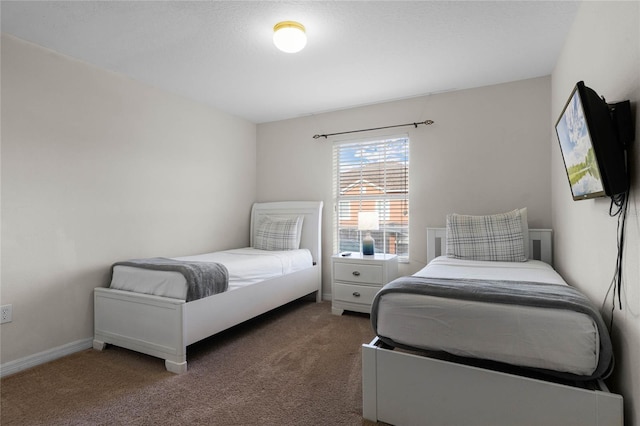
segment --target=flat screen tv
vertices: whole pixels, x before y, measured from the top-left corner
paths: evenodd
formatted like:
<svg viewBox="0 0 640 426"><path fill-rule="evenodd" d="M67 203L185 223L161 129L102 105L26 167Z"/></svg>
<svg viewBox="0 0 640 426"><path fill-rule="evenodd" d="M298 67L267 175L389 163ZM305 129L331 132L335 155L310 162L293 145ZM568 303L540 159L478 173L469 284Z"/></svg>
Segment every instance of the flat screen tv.
<svg viewBox="0 0 640 426"><path fill-rule="evenodd" d="M624 116L622 121L626 123L626 115L628 111L628 101L610 105L593 90L584 85L581 80L575 86L555 126L572 194L574 200L579 200L607 196L611 197L624 193L628 190L625 150L626 140L620 140L619 120L614 115L616 108L621 109Z"/></svg>

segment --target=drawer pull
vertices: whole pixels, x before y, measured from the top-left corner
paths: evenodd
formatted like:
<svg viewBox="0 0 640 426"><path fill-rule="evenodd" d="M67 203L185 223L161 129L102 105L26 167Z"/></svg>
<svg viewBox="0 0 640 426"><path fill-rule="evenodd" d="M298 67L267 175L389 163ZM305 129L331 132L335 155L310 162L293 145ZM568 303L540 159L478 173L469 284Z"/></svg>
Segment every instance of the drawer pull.
<svg viewBox="0 0 640 426"><path fill-rule="evenodd" d="M353 296L356 297L360 297L360 293L358 292L353 292Z"/></svg>
<svg viewBox="0 0 640 426"><path fill-rule="evenodd" d="M351 273L355 276L359 276L360 274L360 272L358 271L354 271Z"/></svg>

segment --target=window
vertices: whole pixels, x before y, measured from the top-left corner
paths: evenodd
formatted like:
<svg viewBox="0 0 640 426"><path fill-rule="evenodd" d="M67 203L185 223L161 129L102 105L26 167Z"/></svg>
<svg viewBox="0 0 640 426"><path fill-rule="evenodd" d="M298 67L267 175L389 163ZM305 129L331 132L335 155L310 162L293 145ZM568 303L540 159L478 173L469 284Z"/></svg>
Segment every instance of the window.
<svg viewBox="0 0 640 426"><path fill-rule="evenodd" d="M400 261L409 261L409 139L405 136L397 136L392 138L337 143L333 144L333 152L335 215L334 251L360 251L362 233L358 229L358 211L377 211L379 220L379 230L370 231L375 241L375 253L397 254Z"/></svg>

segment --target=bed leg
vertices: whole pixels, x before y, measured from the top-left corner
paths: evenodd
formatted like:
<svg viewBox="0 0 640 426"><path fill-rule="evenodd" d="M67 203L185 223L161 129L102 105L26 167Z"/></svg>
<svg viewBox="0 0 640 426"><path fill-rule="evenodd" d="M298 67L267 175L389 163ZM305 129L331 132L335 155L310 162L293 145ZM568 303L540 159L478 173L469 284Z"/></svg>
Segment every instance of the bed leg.
<svg viewBox="0 0 640 426"><path fill-rule="evenodd" d="M106 344L105 342L94 339L93 342L93 349L100 351L102 351L106 348Z"/></svg>
<svg viewBox="0 0 640 426"><path fill-rule="evenodd" d="M316 302L318 303L322 302L322 294L320 290L319 289L316 293Z"/></svg>
<svg viewBox="0 0 640 426"><path fill-rule="evenodd" d="M186 361L182 362L174 362L169 360L165 360L165 366L167 370L168 371L177 374L181 374L186 373L187 369L187 363Z"/></svg>
<svg viewBox="0 0 640 426"><path fill-rule="evenodd" d="M370 344L365 344L361 346L362 366L362 388L363 418L377 423L377 375L376 356L377 358L376 348Z"/></svg>

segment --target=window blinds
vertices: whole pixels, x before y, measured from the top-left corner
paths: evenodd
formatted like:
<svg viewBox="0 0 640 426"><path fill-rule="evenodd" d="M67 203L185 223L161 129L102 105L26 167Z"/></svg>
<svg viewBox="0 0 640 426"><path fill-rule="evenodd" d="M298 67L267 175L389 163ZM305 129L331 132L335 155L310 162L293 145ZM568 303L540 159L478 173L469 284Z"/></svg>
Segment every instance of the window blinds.
<svg viewBox="0 0 640 426"><path fill-rule="evenodd" d="M409 234L409 139L405 136L382 139L347 142L336 142L333 146L334 188L335 208L335 227L334 250L339 251L360 251L361 233L358 229L358 211L377 211L379 222L379 229L370 231L375 241L375 253L388 253L397 254L400 260L408 260Z"/></svg>

